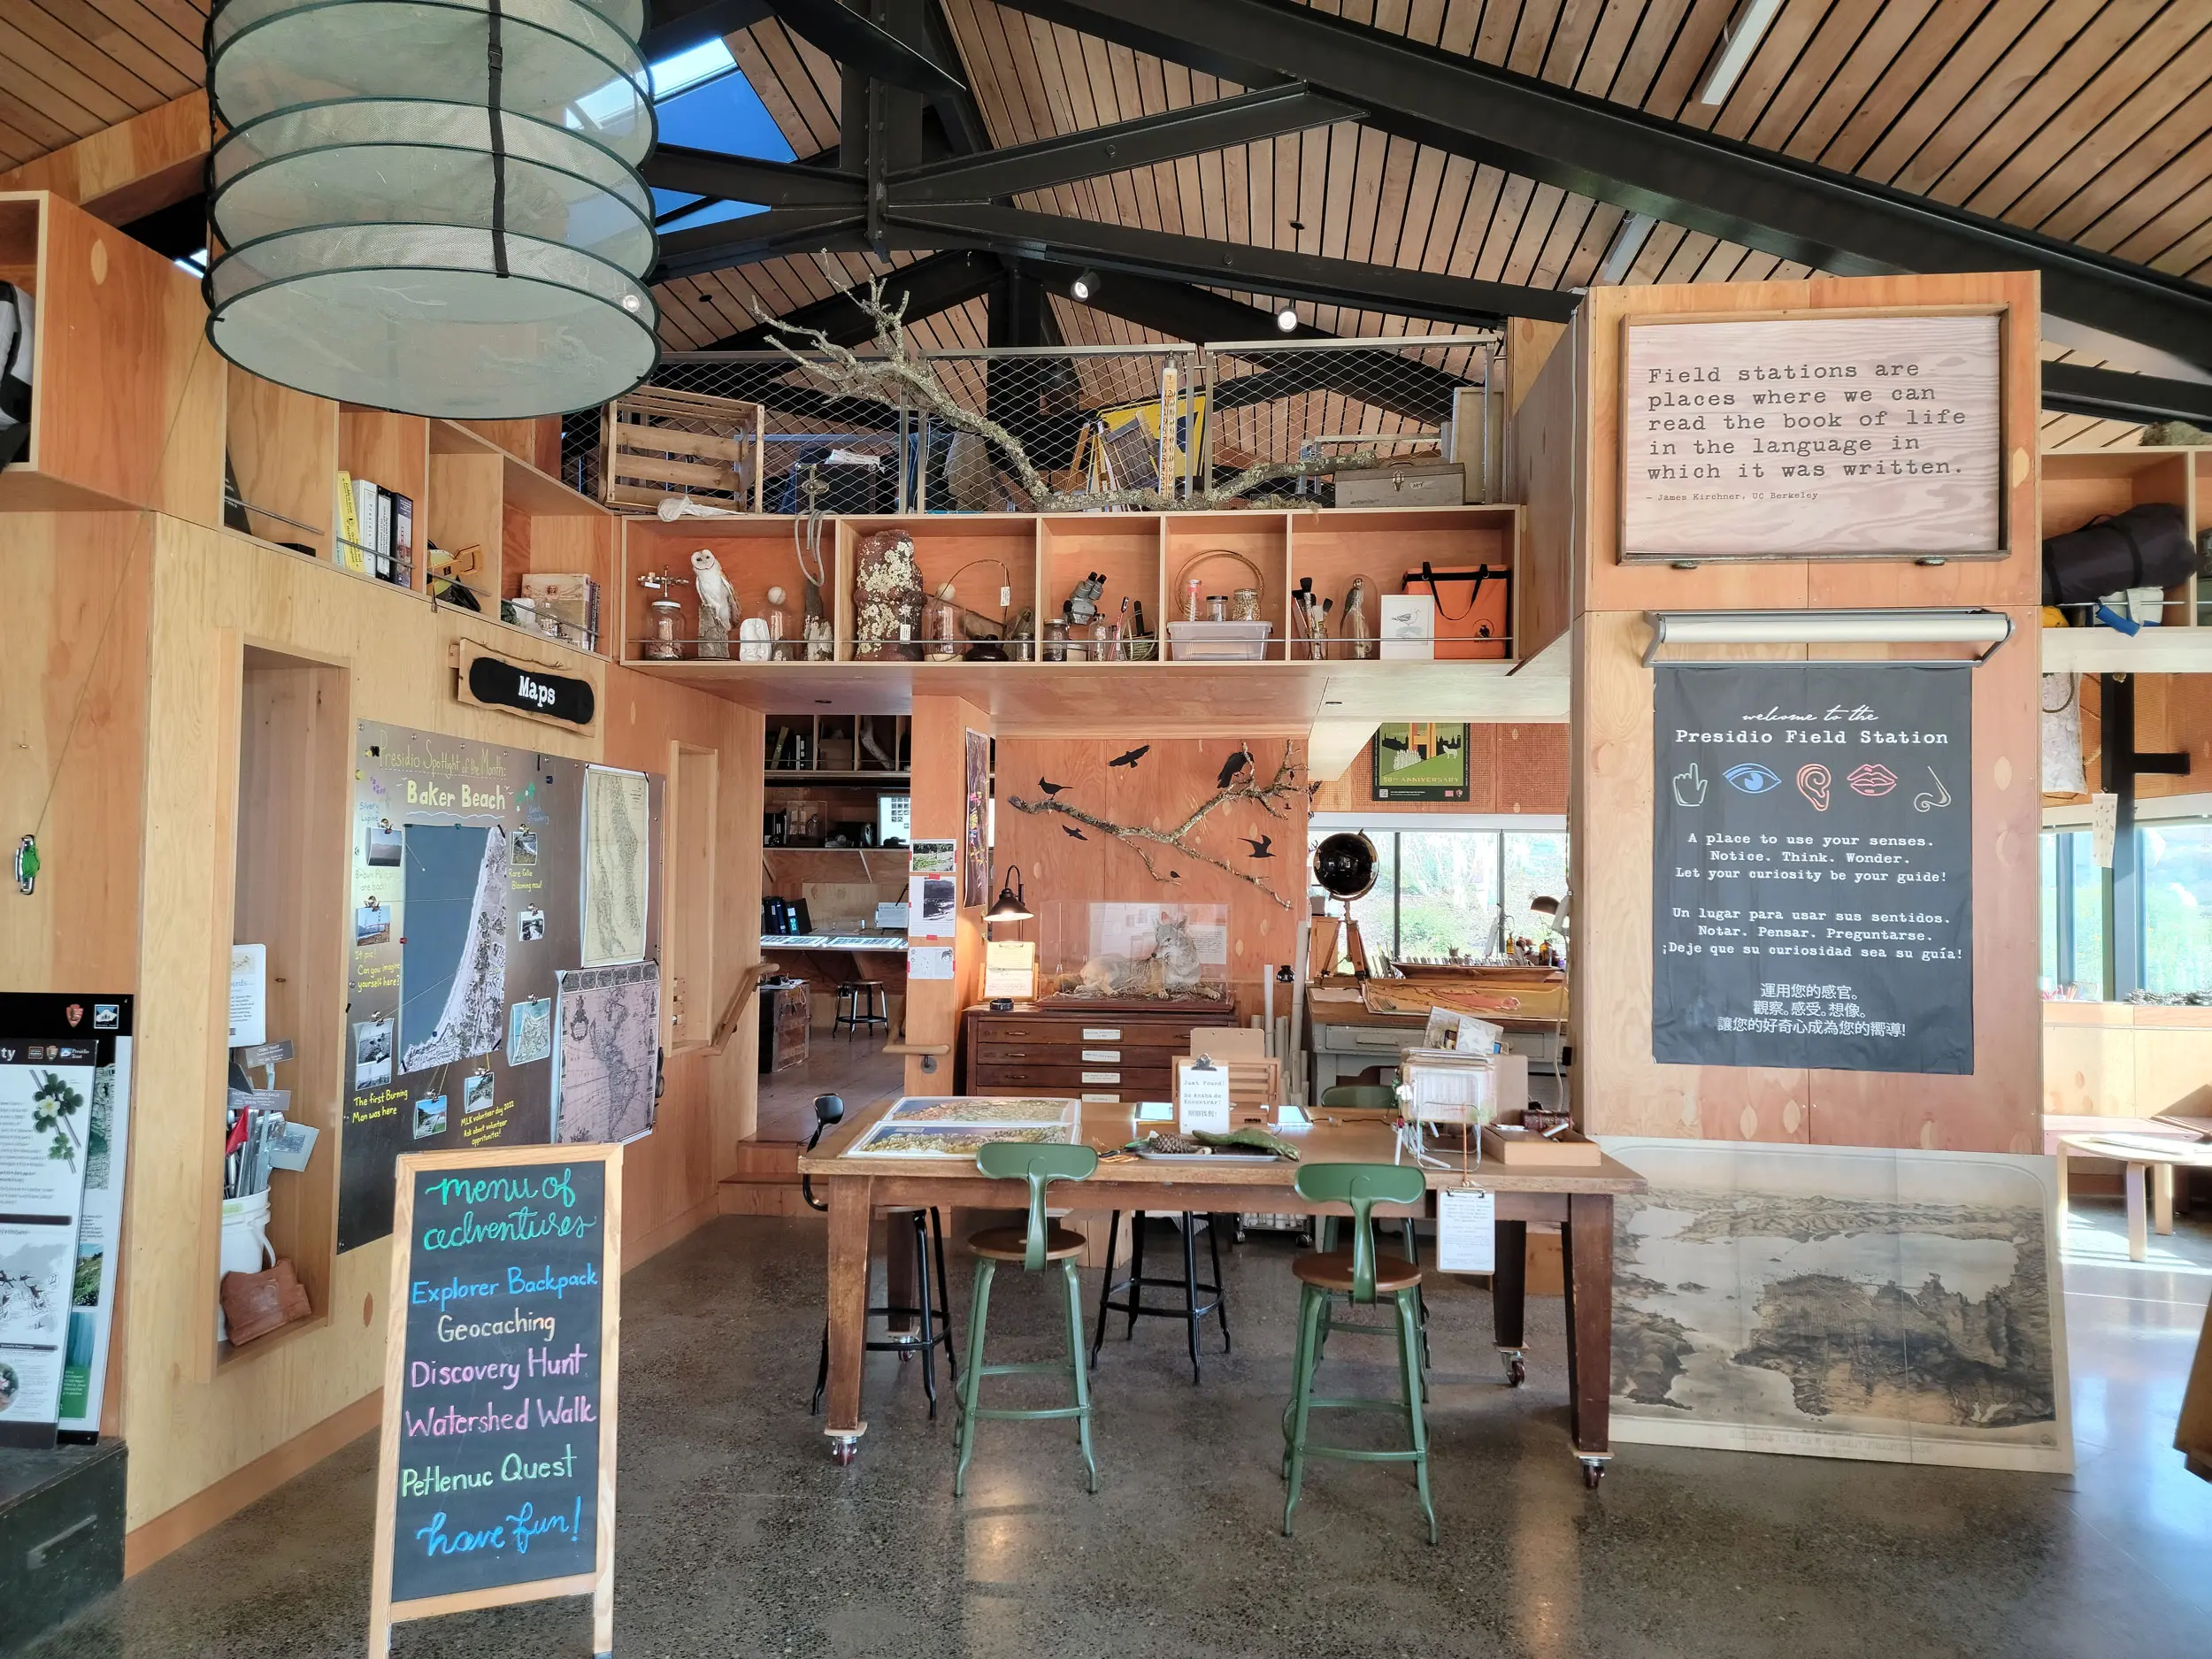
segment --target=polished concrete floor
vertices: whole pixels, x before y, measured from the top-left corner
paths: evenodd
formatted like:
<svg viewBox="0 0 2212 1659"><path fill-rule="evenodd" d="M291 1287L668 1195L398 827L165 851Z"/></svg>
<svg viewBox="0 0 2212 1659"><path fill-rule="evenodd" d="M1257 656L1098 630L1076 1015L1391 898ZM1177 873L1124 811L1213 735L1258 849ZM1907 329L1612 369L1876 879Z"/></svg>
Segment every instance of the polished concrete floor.
<svg viewBox="0 0 2212 1659"><path fill-rule="evenodd" d="M1323 1463L1310 1478L1295 1540L1280 1536L1278 1414L1287 1380L1292 1295L1286 1243L1248 1241L1228 1263L1233 1356L1209 1333L1203 1386L1193 1387L1179 1325L1148 1320L1130 1343L1114 1325L1096 1379L1102 1492L1084 1494L1072 1434L1058 1425L983 1424L965 1502L952 1499L950 1406L929 1423L915 1365L872 1358L860 1460L840 1470L805 1410L819 1333L821 1234L818 1221L726 1217L649 1262L626 1281L616 1653L638 1659L720 1655L974 1655L980 1659L1455 1655L1993 1659L2202 1657L2212 1651L2212 1486L2187 1476L2168 1442L2212 1276L2212 1228L2185 1226L2140 1266L2126 1262L2117 1206L2078 1206L2066 1275L2078 1473L2061 1478L1628 1447L1598 1493L1586 1493L1567 1446L1558 1302L1532 1302L1529 1386L1501 1386L1481 1290L1449 1282L1433 1294L1435 1471L1442 1548L1424 1545L1408 1477L1386 1467ZM35 1656L358 1655L367 1609L374 1440L368 1436L129 1583L106 1604L33 1650ZM399 1655L586 1655L588 1614L571 1601L399 1627ZM1016 1277L994 1298L993 1358L1052 1352L1055 1316L1038 1286ZM1330 1357L1352 1388L1381 1388L1386 1373L1340 1338Z"/></svg>

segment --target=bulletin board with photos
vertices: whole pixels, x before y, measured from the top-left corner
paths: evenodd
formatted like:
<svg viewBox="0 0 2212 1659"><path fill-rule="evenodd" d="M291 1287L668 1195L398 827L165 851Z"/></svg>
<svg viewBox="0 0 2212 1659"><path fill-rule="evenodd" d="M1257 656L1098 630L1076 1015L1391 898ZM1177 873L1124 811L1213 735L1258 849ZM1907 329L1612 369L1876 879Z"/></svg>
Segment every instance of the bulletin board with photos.
<svg viewBox="0 0 2212 1659"><path fill-rule="evenodd" d="M390 1233L398 1154L451 1148L630 1141L651 1129L657 1086L663 778L364 720L356 733L346 1042L348 1100L341 1146L338 1248L351 1249Z"/></svg>

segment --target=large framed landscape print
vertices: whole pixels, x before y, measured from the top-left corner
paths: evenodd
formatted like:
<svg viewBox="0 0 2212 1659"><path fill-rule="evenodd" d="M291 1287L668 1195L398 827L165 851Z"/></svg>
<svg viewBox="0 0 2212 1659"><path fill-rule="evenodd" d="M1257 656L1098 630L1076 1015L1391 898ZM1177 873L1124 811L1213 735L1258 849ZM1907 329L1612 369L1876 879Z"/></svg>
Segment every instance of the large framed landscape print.
<svg viewBox="0 0 2212 1659"><path fill-rule="evenodd" d="M1640 319L1624 323L1621 401L1620 558L1624 561L1822 557L1966 558L2000 557L2007 550L2001 372L2004 319L1992 312L1915 316L1795 316L1730 319Z"/></svg>

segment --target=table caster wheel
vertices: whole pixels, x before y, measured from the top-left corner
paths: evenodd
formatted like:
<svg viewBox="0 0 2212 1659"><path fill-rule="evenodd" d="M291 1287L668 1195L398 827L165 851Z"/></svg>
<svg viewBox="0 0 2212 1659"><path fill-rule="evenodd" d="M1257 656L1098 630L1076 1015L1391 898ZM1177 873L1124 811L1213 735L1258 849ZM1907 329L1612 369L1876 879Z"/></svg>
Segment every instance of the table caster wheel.
<svg viewBox="0 0 2212 1659"><path fill-rule="evenodd" d="M1599 1488L1605 1471L1605 1461L1601 1459L1586 1458L1582 1460L1583 1479L1586 1489L1595 1490Z"/></svg>
<svg viewBox="0 0 2212 1659"><path fill-rule="evenodd" d="M832 1452L833 1460L840 1467L850 1465L856 1455L857 1440L853 1437L841 1437L833 1439Z"/></svg>
<svg viewBox="0 0 2212 1659"><path fill-rule="evenodd" d="M1525 1359L1521 1349L1500 1349L1500 1356L1506 1371L1509 1386L1517 1388L1525 1385L1526 1375Z"/></svg>

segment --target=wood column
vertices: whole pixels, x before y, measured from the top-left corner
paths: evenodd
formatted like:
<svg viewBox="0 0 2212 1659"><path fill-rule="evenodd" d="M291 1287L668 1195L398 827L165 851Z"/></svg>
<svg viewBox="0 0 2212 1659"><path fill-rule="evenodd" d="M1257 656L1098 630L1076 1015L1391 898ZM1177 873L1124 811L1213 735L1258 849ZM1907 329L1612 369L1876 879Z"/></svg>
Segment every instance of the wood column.
<svg viewBox="0 0 2212 1659"><path fill-rule="evenodd" d="M951 839L957 848L956 877L961 899L967 898L969 876L964 836L967 733L977 733L988 743L993 730L989 713L962 697L918 695L913 699L911 723L911 833L916 840ZM979 997L985 964L983 916L991 893L987 862L977 886L984 894L984 903L958 907L954 941L954 973L951 980L918 979L909 969L905 1002L905 1040L909 1044L957 1046L961 1011ZM907 1056L905 1087L909 1094L943 1094L951 1092L954 1054L935 1056L935 1071L923 1071L927 1056ZM987 776L984 800L990 799Z"/></svg>

